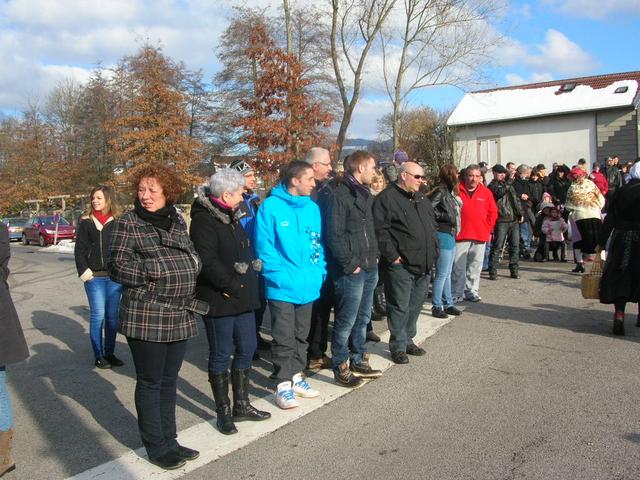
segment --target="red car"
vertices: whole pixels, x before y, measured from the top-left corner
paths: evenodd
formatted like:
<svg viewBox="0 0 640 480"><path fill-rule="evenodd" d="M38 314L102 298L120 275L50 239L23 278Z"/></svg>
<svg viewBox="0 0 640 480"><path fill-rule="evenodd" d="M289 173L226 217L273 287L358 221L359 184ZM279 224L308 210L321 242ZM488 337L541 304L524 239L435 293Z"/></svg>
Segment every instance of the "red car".
<svg viewBox="0 0 640 480"><path fill-rule="evenodd" d="M28 245L32 242L37 243L41 246L52 245L56 234L56 216L50 215L29 218L23 227L22 240L23 245ZM64 217L58 217L59 221L58 224L57 241L64 239L69 239L74 240L76 236L76 228L67 221Z"/></svg>

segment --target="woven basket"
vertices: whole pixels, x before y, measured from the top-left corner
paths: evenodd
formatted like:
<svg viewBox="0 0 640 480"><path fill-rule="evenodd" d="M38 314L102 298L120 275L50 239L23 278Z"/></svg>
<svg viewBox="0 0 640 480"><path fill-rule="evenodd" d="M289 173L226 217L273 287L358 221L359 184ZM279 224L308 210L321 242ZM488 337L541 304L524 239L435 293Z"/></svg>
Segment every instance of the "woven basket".
<svg viewBox="0 0 640 480"><path fill-rule="evenodd" d="M603 262L600 255L596 255L589 272L584 274L581 279L581 290L583 298L588 299L599 299L599 287L603 269Z"/></svg>

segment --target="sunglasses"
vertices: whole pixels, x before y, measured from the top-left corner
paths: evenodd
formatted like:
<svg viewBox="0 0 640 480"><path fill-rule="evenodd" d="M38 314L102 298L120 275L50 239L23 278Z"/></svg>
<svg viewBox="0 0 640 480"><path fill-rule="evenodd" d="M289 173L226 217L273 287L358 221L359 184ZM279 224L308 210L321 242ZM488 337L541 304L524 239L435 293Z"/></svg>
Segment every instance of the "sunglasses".
<svg viewBox="0 0 640 480"><path fill-rule="evenodd" d="M417 180L426 180L427 177L425 175L413 174L412 174L408 172L404 172L408 175L412 177Z"/></svg>

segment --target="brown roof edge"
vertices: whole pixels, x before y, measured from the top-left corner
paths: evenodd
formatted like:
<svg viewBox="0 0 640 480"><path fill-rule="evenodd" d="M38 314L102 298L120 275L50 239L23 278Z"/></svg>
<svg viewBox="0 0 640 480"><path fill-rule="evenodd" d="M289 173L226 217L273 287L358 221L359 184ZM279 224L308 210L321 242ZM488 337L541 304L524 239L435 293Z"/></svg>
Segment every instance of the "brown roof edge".
<svg viewBox="0 0 640 480"><path fill-rule="evenodd" d="M559 86L566 83L575 83L578 85L587 85L595 89L605 88L613 82L625 80L636 80L640 88L640 71L634 71L630 72L626 72L574 78L527 84L504 87L499 87L471 92L472 93L485 93L504 90L523 89L531 89L548 87L553 86Z"/></svg>

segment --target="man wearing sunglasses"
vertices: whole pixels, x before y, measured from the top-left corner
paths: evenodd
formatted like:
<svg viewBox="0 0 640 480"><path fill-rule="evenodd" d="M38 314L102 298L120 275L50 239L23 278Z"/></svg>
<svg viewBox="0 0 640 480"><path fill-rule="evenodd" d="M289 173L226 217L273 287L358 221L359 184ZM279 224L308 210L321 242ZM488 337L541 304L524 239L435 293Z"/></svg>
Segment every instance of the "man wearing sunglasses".
<svg viewBox="0 0 640 480"><path fill-rule="evenodd" d="M416 332L416 322L421 310L427 291L431 268L435 263L438 252L437 227L431 202L419 190L425 178L423 168L415 162L408 161L398 166L398 179L394 184L383 191L375 198L373 210L376 235L380 252L380 263L384 278L385 292L387 300L387 317L391 335L389 343L392 360L399 365L409 363L408 355L425 355L425 350L412 343Z"/></svg>

